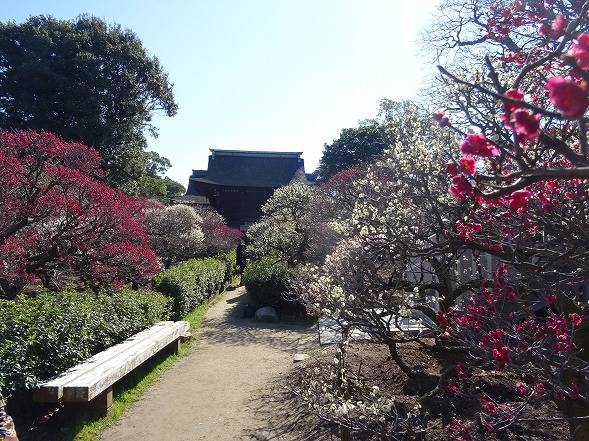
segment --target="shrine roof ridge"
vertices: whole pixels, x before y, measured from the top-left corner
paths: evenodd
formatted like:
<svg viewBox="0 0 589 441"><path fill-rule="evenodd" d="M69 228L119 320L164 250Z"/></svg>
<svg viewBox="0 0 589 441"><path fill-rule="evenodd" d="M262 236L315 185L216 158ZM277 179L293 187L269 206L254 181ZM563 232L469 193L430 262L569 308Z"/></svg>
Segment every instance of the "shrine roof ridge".
<svg viewBox="0 0 589 441"><path fill-rule="evenodd" d="M210 149L212 160L217 156L240 156L263 157L274 157L295 158L299 159L303 152L268 151L240 150L211 149Z"/></svg>

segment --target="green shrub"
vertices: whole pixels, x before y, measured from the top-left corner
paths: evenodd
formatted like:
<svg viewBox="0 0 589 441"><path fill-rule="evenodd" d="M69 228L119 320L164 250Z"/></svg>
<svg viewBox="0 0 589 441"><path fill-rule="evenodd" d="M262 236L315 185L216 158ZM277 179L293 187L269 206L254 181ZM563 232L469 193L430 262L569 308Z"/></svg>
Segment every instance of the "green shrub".
<svg viewBox="0 0 589 441"><path fill-rule="evenodd" d="M82 293L74 292L48 293L32 297L20 296L14 301L0 300L0 389L7 394L31 388L39 382L54 376L105 348L120 341L160 320L169 318L168 299L157 293L124 289L120 292Z"/></svg>
<svg viewBox="0 0 589 441"><path fill-rule="evenodd" d="M221 261L225 266L224 284L228 285L232 281L233 277L239 274L239 268L236 261L237 257L236 249L232 249L234 250L218 254L215 258Z"/></svg>
<svg viewBox="0 0 589 441"><path fill-rule="evenodd" d="M100 294L98 298L100 302L97 307L100 311L101 322L98 329L100 336L96 341L91 352L96 353L119 342L152 325L159 321L169 319L171 315L171 300L160 293L149 291L135 291L126 288L117 292Z"/></svg>
<svg viewBox="0 0 589 441"><path fill-rule="evenodd" d="M284 262L266 257L252 262L246 266L242 277L242 281L253 301L258 307L271 306L282 312L298 312L301 306L288 297L288 281L296 272L296 268L291 268Z"/></svg>
<svg viewBox="0 0 589 441"><path fill-rule="evenodd" d="M87 300L88 294L63 293L55 296L48 294L33 298L20 297L14 301L0 300L0 338L2 342L0 348L0 386L5 393L32 387L40 381L68 368L81 360L89 357L92 344L92 333L97 321L92 313L93 303Z"/></svg>
<svg viewBox="0 0 589 441"><path fill-rule="evenodd" d="M226 275L226 265L220 260L209 257L192 259L171 267L157 275L154 279L154 289L173 299L173 315L175 319L180 319L199 306L205 301L222 290Z"/></svg>

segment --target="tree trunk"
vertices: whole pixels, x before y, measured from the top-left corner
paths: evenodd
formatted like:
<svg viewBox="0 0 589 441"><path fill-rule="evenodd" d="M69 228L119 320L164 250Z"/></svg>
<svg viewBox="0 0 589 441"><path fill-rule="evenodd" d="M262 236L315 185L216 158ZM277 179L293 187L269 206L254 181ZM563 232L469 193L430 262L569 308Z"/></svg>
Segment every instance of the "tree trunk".
<svg viewBox="0 0 589 441"><path fill-rule="evenodd" d="M351 429L342 425L340 425L340 440L343 441L351 441Z"/></svg>
<svg viewBox="0 0 589 441"><path fill-rule="evenodd" d="M401 370L406 374L408 378L413 379L415 375L414 371L404 362L398 353L396 343L388 340L387 344L391 357Z"/></svg>

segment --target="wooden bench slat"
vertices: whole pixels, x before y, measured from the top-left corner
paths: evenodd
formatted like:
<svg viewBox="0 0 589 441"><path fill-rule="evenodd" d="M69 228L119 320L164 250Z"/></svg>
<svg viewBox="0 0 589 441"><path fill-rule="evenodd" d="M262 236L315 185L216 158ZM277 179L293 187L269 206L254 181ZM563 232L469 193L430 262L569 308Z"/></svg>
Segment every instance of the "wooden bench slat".
<svg viewBox="0 0 589 441"><path fill-rule="evenodd" d="M171 322L160 322L155 325L134 335L128 339L97 354L53 378L42 383L33 392L33 400L40 402L59 402L63 396L63 386L85 372L89 365L97 365L106 361L112 357L126 349L125 343L130 341L137 342L150 337L152 333L161 330L163 326Z"/></svg>
<svg viewBox="0 0 589 441"><path fill-rule="evenodd" d="M130 337L126 340L103 351L95 355L83 362L73 367L53 378L44 382L33 391L33 400L40 402L59 402L63 397L63 386L74 380L78 376L83 375L90 365L98 365L107 361L121 352L127 350L127 344L136 343L148 338L155 332L159 332L172 322L158 322L153 326L142 331Z"/></svg>
<svg viewBox="0 0 589 441"><path fill-rule="evenodd" d="M67 385L63 387L63 400L71 402L82 402L89 401L118 380L130 372L145 361L177 339L187 328L176 326L164 335L158 334L133 346L129 351L124 351L106 362L92 368L92 369L77 377Z"/></svg>
<svg viewBox="0 0 589 441"><path fill-rule="evenodd" d="M179 338L189 327L189 322L160 322L120 343L105 350L54 378L43 383L34 391L33 396L34 401L54 402L63 401L90 401L140 364L165 347Z"/></svg>

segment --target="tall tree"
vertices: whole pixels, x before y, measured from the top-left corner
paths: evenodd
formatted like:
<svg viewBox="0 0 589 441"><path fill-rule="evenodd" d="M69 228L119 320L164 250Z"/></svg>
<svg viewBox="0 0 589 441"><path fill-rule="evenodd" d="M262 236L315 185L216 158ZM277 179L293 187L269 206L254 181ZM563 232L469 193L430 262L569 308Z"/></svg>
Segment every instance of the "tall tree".
<svg viewBox="0 0 589 441"><path fill-rule="evenodd" d="M148 281L159 269L157 257L149 247L149 241L142 227L142 208L138 201L95 180L101 173L99 168L100 158L96 151L80 144L64 142L52 134L29 131L10 133L0 131L0 274L0 297L11 297L33 279L40 278L46 286L55 287L60 275L73 275L95 288L115 281L141 283Z"/></svg>
<svg viewBox="0 0 589 441"><path fill-rule="evenodd" d="M108 25L101 19L85 15L71 21L58 20L49 16L30 17L23 25L12 22L0 23L0 128L5 130L14 129L29 129L52 132L67 141L80 142L97 150L102 157L106 183L122 189L131 182L138 180L145 170L146 158L142 155L147 145L145 133L157 136L157 130L151 123L153 112L161 110L170 117L178 112L172 91L172 87L157 58L149 56L136 34L117 25Z"/></svg>
<svg viewBox="0 0 589 441"><path fill-rule="evenodd" d="M394 101L386 98L381 100L379 112L376 118L366 120L361 122L357 128L348 128L342 130L339 138L335 140L331 145L325 144L323 153L317 171L320 180L326 182L333 176L343 171L364 167L374 160L387 148L398 142L405 144L410 141L415 133L420 133L423 140L433 142L438 139L425 139L431 135L429 116L423 108L419 108L414 102L408 100L400 101Z"/></svg>
<svg viewBox="0 0 589 441"><path fill-rule="evenodd" d="M325 144L323 154L320 160L317 171L319 179L326 181L332 176L342 171L355 168L362 163L374 157L383 151L386 145L381 136L378 125L374 123L363 124L356 128L346 128L341 131L339 138L334 140L332 144Z"/></svg>
<svg viewBox="0 0 589 441"><path fill-rule="evenodd" d="M133 195L138 195L153 199L156 199L164 203L168 202L170 198L183 195L186 190L181 184L167 177L161 177L171 165L170 161L166 158L152 151L142 153L144 164L143 173L138 182L134 182L122 190Z"/></svg>

